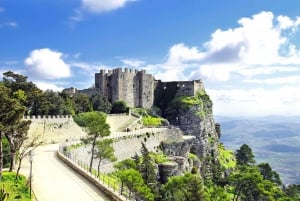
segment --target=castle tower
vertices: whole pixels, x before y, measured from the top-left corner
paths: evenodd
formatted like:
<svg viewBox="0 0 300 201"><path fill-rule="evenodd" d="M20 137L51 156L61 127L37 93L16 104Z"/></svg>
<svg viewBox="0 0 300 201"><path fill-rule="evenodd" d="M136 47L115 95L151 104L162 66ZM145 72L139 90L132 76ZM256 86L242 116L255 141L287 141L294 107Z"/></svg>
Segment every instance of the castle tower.
<svg viewBox="0 0 300 201"><path fill-rule="evenodd" d="M162 96L168 96L172 97L179 96L192 96L196 95L196 93L204 88L201 80L185 81L163 82L159 80L154 80L153 74L147 74L145 70L139 70L128 69L116 68L107 72L104 70L100 70L100 73L95 73L95 85L96 89L99 89L100 95L104 96L112 103L119 101L125 101L129 107L136 107L151 108L154 104L158 104L158 101L162 99ZM171 95L168 93L172 93Z"/></svg>

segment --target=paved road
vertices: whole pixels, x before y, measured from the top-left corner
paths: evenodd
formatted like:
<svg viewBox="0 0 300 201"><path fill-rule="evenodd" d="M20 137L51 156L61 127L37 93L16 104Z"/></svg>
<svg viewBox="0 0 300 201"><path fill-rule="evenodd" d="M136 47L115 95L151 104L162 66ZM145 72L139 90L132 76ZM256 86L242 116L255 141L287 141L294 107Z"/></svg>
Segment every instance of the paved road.
<svg viewBox="0 0 300 201"><path fill-rule="evenodd" d="M60 160L56 158L55 153L58 148L57 144L52 145L48 145L40 147L34 151L33 168L33 178L32 183L33 189L38 201L109 201L110 199L106 198L100 191L93 186L89 184L86 180L77 174L64 164ZM22 167L22 172L25 176L29 175L29 165L28 161L24 161L24 165Z"/></svg>

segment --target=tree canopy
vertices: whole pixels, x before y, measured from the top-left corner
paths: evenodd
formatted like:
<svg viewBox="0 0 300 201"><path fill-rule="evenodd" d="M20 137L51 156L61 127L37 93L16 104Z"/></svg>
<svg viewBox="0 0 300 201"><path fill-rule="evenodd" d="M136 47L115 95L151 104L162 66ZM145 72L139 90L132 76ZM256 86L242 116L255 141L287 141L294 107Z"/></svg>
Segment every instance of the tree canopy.
<svg viewBox="0 0 300 201"><path fill-rule="evenodd" d="M85 129L88 135L84 138L81 140L86 144L92 145L91 146L91 156L89 169L90 173L92 170L93 160L95 156L96 147L97 141L106 136L110 135L109 125L106 122L106 114L102 112L88 112L84 113L81 113L75 116L74 120L77 124Z"/></svg>

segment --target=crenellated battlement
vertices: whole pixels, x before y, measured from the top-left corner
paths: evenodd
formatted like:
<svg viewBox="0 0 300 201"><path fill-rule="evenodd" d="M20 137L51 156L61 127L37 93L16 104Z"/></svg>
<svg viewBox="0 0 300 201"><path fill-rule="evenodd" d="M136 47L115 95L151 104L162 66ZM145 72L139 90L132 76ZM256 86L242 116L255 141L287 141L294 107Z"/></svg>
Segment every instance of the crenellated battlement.
<svg viewBox="0 0 300 201"><path fill-rule="evenodd" d="M136 107L151 108L154 104L155 95L160 91L169 90L166 86L172 86L172 91L176 90L176 96L192 96L196 95L196 92L204 88L203 84L201 80L183 81L163 82L159 80L155 80L152 74L148 74L145 69L139 70L127 68L116 68L111 70L101 69L100 72L95 74L95 88L98 90L99 94L107 98L111 102L113 103L121 100L126 102L129 107Z"/></svg>
<svg viewBox="0 0 300 201"><path fill-rule="evenodd" d="M73 119L72 115L26 115L22 117L24 118L22 119L27 120L43 120L56 119L71 120Z"/></svg>

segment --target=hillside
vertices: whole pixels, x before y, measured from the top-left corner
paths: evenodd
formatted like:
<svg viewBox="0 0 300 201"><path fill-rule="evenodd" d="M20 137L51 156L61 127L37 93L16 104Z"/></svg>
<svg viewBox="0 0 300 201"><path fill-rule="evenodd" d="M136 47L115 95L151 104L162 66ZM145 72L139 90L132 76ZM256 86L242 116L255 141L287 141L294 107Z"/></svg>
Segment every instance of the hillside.
<svg viewBox="0 0 300 201"><path fill-rule="evenodd" d="M238 118L216 117L217 122L221 123L222 133L221 140L227 148L235 150L243 144L248 144L253 149L257 162L268 162L275 170L279 172L282 179L285 184L294 183L300 184L300 126L299 118L271 117L252 119Z"/></svg>

